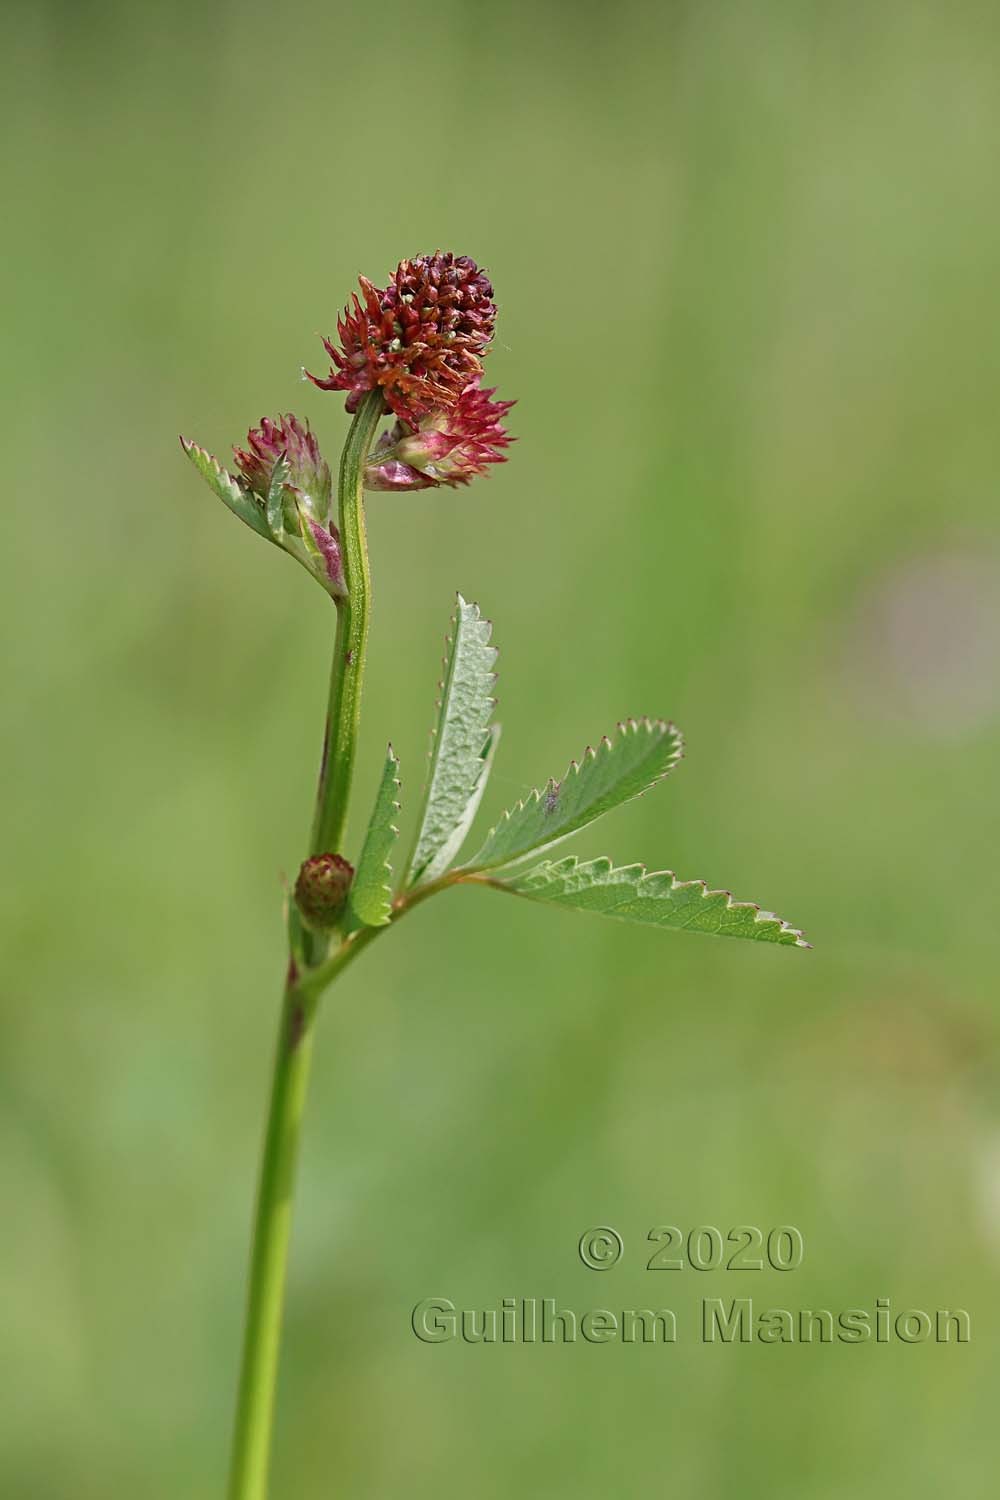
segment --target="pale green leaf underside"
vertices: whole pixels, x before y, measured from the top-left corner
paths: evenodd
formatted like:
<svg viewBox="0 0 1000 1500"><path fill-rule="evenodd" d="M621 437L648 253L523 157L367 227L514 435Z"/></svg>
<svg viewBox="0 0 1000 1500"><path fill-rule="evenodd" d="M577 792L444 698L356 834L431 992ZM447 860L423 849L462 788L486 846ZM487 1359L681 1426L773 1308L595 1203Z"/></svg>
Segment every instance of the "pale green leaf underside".
<svg viewBox="0 0 1000 1500"><path fill-rule="evenodd" d="M448 869L463 844L477 812L491 771L501 731L499 725L494 725L487 732L487 737L482 749L480 759L482 764L475 786L459 821L446 841L424 870L421 879L426 880L433 879Z"/></svg>
<svg viewBox="0 0 1000 1500"><path fill-rule="evenodd" d="M492 694L497 650L489 644L492 624L481 617L477 604L469 604L459 595L446 660L437 722L432 745L430 771L418 833L407 875L407 885L433 878L447 868L463 841L489 773L491 739L489 723L495 704Z"/></svg>
<svg viewBox="0 0 1000 1500"><path fill-rule="evenodd" d="M393 821L399 812L398 794L400 785L397 774L399 762L390 744L370 823L349 892L350 930L363 926L375 927L385 925L390 921L392 912L392 896L390 854L399 832Z"/></svg>
<svg viewBox="0 0 1000 1500"><path fill-rule="evenodd" d="M265 515L253 496L247 494L232 475L226 471L212 455L197 445L182 438L181 443L186 454L217 496L243 521L266 540L272 540Z"/></svg>
<svg viewBox="0 0 1000 1500"><path fill-rule="evenodd" d="M572 762L562 782L551 780L543 790L536 790L504 814L468 867L472 869L495 868L548 848L618 806L639 795L668 774L682 757L683 739L674 725L660 720L629 720L618 726L613 739L603 738L596 750L588 747L580 763Z"/></svg>
<svg viewBox="0 0 1000 1500"><path fill-rule="evenodd" d="M615 868L607 857L580 864L574 856L555 862L545 862L520 874L493 878L495 885L530 899L608 916L635 923L810 948L800 931L752 903L735 901L729 891L711 890L702 880L680 881L669 871L648 873L641 864Z"/></svg>

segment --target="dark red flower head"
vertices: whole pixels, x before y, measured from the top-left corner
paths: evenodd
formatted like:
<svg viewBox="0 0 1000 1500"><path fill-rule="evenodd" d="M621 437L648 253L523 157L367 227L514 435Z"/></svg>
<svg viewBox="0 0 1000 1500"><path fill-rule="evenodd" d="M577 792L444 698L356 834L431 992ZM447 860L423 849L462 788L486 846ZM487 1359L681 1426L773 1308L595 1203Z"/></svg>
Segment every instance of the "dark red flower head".
<svg viewBox="0 0 1000 1500"><path fill-rule="evenodd" d="M440 252L401 262L384 291L361 276L362 298L355 294L338 323L339 347L330 339L323 340L333 366L327 378L307 376L321 389L347 392L347 409L353 412L364 394L381 387L387 406L401 419L415 425L427 411L453 407L466 388L481 377L483 359L493 335L496 314L491 281L470 257Z"/></svg>
<svg viewBox="0 0 1000 1500"><path fill-rule="evenodd" d="M430 410L416 425L398 421L393 431L385 435L374 452L364 478L367 488L377 490L412 490L443 485L454 486L467 483L487 470L490 464L506 461L502 451L512 440L502 424L514 401L493 401L494 390L471 385L464 390L452 410Z"/></svg>

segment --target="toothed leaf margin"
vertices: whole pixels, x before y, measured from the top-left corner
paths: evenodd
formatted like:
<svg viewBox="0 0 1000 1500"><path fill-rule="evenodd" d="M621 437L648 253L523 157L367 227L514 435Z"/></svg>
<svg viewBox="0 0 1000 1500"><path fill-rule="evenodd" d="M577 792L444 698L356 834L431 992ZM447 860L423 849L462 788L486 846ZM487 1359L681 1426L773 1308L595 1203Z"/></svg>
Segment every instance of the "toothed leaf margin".
<svg viewBox="0 0 1000 1500"><path fill-rule="evenodd" d="M534 789L529 796L504 814L469 865L469 869L489 869L508 865L553 846L614 808L642 794L672 771L683 755L683 738L675 726L665 720L630 719L618 725L613 739L603 738L595 749L588 747L580 762L573 761L561 783L551 779L543 790Z"/></svg>
<svg viewBox="0 0 1000 1500"><path fill-rule="evenodd" d="M216 495L222 500L233 513L259 535L270 541L276 540L269 531L267 519L262 508L253 495L246 492L237 479L220 465L217 459L201 447L182 437L180 441L185 453Z"/></svg>
<svg viewBox="0 0 1000 1500"><path fill-rule="evenodd" d="M398 828L394 821L400 811L398 770L399 762L390 743L387 749L387 755L371 818L349 893L349 931L363 926L374 927L388 925L392 915L392 876L390 855L398 835Z"/></svg>
<svg viewBox="0 0 1000 1500"><path fill-rule="evenodd" d="M489 644L493 625L481 616L478 606L458 596L441 689L438 718L432 744L430 769L414 851L409 862L406 885L428 880L447 869L462 844L483 791L491 762L491 719L495 704L492 692L496 679L494 668L498 650Z"/></svg>
<svg viewBox="0 0 1000 1500"><path fill-rule="evenodd" d="M593 912L635 923L809 948L801 931L753 903L734 900L730 891L710 889L703 880L681 881L670 871L648 873L643 865L616 867L605 857L582 863L572 856L557 862L545 862L521 874L491 878L491 884L532 900Z"/></svg>

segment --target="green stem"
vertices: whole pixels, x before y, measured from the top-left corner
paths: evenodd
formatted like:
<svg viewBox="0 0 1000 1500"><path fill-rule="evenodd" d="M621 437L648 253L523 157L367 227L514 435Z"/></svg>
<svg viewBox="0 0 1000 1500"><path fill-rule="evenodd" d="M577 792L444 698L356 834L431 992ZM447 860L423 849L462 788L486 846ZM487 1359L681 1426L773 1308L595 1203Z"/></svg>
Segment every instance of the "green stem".
<svg viewBox="0 0 1000 1500"><path fill-rule="evenodd" d="M266 1500L274 1400L297 1158L310 1064L316 1004L289 985L286 989L279 1030L257 1201L243 1352L228 1495L230 1500Z"/></svg>
<svg viewBox="0 0 1000 1500"><path fill-rule="evenodd" d="M276 1383L296 1171L318 1003L322 993L373 939L388 928L366 928L341 941L334 952L300 973L291 964L282 1007L257 1199L244 1338L228 1494L230 1500L266 1500ZM382 396L376 391L362 401L347 438L340 469L339 516L348 598L339 604L324 752L310 847L312 853L340 852L353 773L370 610L370 582L363 504L363 470L382 412ZM395 899L393 923L414 906L463 877L453 871Z"/></svg>
<svg viewBox="0 0 1000 1500"><path fill-rule="evenodd" d="M258 1190L243 1347L228 1494L230 1500L266 1500L275 1393L296 1169L311 1057L318 994L365 945L365 934L360 934L324 962L325 985L311 984L291 968L282 1008ZM339 602L324 748L310 847L311 853L340 852L353 774L370 612L370 579L364 516L364 468L383 410L383 398L378 390L364 398L353 421L342 456L339 485L339 523L348 598Z"/></svg>
<svg viewBox="0 0 1000 1500"><path fill-rule="evenodd" d="M369 623L371 590L363 498L364 468L385 406L379 389L364 397L355 416L342 455L339 480L339 524L347 597L337 603L338 618L331 672L327 718L322 765L310 845L310 853L340 853L354 766Z"/></svg>
<svg viewBox="0 0 1000 1500"><path fill-rule="evenodd" d="M280 1024L257 1204L245 1333L228 1500L266 1500L275 1390L296 1166L311 1055L314 1020L322 993L368 945L424 900L468 877L450 871L437 880L397 898L392 922L387 927L365 928L343 941L329 958L288 985Z"/></svg>

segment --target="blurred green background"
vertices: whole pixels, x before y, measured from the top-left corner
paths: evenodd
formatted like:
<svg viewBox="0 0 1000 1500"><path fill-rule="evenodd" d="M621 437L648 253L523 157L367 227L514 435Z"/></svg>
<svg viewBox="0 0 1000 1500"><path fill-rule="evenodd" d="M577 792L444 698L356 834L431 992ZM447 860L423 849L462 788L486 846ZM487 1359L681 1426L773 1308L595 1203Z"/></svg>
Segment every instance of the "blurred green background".
<svg viewBox="0 0 1000 1500"><path fill-rule="evenodd" d="M0 1165L6 1206L0 1244L0 1490L20 1500L218 1498L224 1485L253 1186L282 965L281 880L299 861L314 785L333 615L319 589L227 515L182 459L178 431L224 455L253 419L291 407L311 419L334 460L347 427L340 400L299 383L361 271L381 282L400 257L441 246L474 255L493 273L502 313L490 378L517 401L511 462L471 491L370 500L377 597L358 795L364 811L391 734L411 809L421 780L443 636L456 587L495 618L504 738L485 813L498 811L627 713L668 713L687 731L688 760L668 785L577 840L577 851L666 866L757 899L806 929L813 953L642 931L467 890L431 904L354 968L323 1013L298 1202L274 1468L275 1497L598 1497L666 1491L701 1497L981 1496L996 1465L995 1277L1000 1246L1000 1128L996 1100L998 647L998 25L990 5L725 3L335 5L6 3L4 72L7 301L2 377L8 473L2 596L7 622ZM436 1294L473 1309L534 1295L577 1309L673 1306L682 1331L675 1347L420 1345L409 1328L413 1303ZM751 1295L759 1306L968 1307L971 1344L709 1347L696 1337L699 1299ZM647 1273L649 1228L795 1223L807 1249L797 1273ZM579 1263L577 1238L596 1223L622 1232L624 1261L602 1276Z"/></svg>

